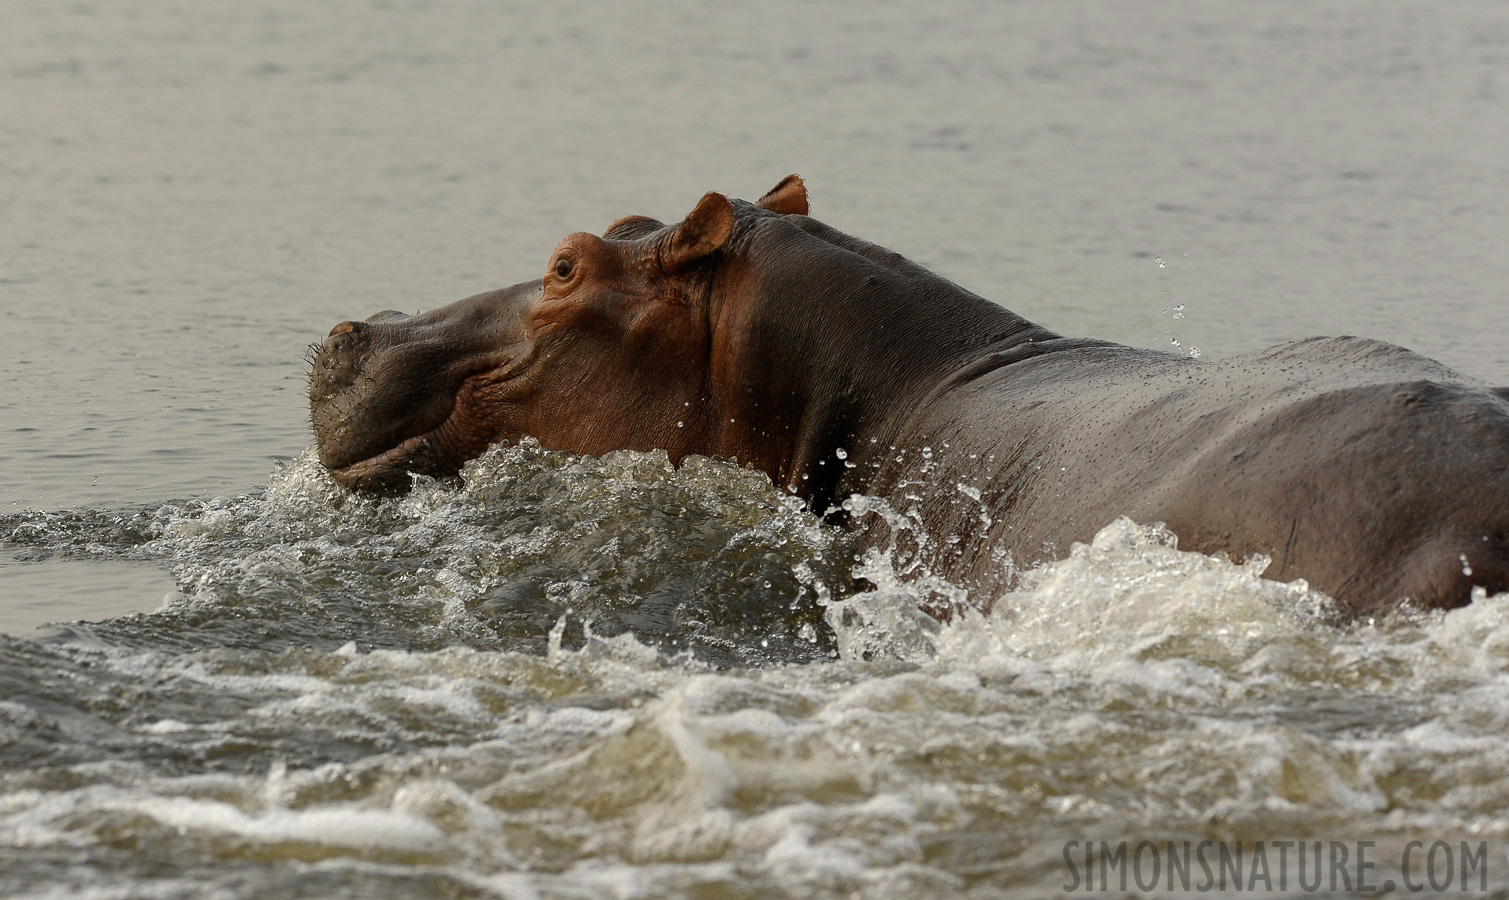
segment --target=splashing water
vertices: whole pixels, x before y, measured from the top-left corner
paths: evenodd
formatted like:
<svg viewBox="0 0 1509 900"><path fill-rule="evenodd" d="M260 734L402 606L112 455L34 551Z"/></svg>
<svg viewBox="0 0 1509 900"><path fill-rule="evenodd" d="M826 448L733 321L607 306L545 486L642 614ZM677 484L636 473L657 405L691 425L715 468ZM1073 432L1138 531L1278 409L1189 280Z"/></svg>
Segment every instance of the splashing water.
<svg viewBox="0 0 1509 900"><path fill-rule="evenodd" d="M903 541L854 559L849 536L821 523L756 472L694 458L675 470L660 453L577 458L526 445L490 451L454 482L422 481L404 498L364 499L337 488L309 455L277 473L262 494L125 509L32 513L0 519L0 535L23 557L146 560L172 566L179 591L160 612L0 638L0 892L7 896L300 897L1040 896L1066 881L1061 851L1067 839L1378 839L1380 847L1457 832L1503 842L1509 765L1509 597L1483 597L1461 610L1349 626L1305 584L1264 581L1261 558L1240 564L1182 551L1163 528L1118 520L1060 560L1025 571L981 614L964 591L925 570L918 519L873 498L849 498L851 517L880 516ZM969 494L969 484L914 487Z"/></svg>

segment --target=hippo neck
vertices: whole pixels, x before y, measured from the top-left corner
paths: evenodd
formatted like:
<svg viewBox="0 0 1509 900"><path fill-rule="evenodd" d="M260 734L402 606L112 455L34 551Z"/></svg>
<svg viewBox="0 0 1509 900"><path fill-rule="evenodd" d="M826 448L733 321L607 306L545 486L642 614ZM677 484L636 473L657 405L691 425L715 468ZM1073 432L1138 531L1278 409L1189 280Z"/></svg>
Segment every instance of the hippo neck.
<svg viewBox="0 0 1509 900"><path fill-rule="evenodd" d="M802 264L761 271L757 264L728 272L718 293L742 289L745 296L715 305L711 312L725 355L713 368L712 389L720 414L717 455L736 457L765 470L781 489L804 497L819 514L850 493L864 493L900 439L907 420L943 386L981 364L993 368L1036 354L1032 349L1059 336L890 252L816 225L826 232L815 242L809 226L795 236Z"/></svg>

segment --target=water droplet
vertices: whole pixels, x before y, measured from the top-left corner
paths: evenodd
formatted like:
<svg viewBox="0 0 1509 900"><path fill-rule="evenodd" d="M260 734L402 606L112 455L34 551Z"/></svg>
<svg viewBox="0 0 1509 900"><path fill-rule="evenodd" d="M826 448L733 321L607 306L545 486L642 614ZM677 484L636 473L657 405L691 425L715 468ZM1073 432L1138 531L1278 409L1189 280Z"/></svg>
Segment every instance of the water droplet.
<svg viewBox="0 0 1509 900"><path fill-rule="evenodd" d="M676 427L680 428L684 427L684 423L681 421L676 422Z"/></svg>
<svg viewBox="0 0 1509 900"><path fill-rule="evenodd" d="M843 448L839 448L835 450L835 454L840 460L847 459L848 455L847 451Z"/></svg>
<svg viewBox="0 0 1509 900"><path fill-rule="evenodd" d="M1462 564L1462 574L1465 576L1471 576L1473 571L1466 555L1461 553L1459 556Z"/></svg>
<svg viewBox="0 0 1509 900"><path fill-rule="evenodd" d="M1176 338L1171 338L1170 340L1171 346L1178 347L1182 346L1180 341Z"/></svg>
<svg viewBox="0 0 1509 900"><path fill-rule="evenodd" d="M1188 354L1190 358L1200 358L1202 354L1200 348L1196 347L1191 347Z"/></svg>
<svg viewBox="0 0 1509 900"><path fill-rule="evenodd" d="M1159 268L1161 269L1167 267L1163 260L1159 257L1155 257L1155 261L1157 262Z"/></svg>

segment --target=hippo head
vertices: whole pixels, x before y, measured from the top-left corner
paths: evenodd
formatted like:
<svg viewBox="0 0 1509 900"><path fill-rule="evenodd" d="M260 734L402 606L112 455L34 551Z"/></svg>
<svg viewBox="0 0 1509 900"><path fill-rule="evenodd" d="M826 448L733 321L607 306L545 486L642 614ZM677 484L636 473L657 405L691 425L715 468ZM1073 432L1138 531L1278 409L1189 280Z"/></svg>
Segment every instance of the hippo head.
<svg viewBox="0 0 1509 900"><path fill-rule="evenodd" d="M449 475L493 444L533 436L546 447L594 455L616 449L665 449L675 462L691 452L735 456L749 448L731 445L721 434L724 408L713 401L717 344L712 319L718 312L714 296L724 249L757 218L806 214L807 200L803 181L793 174L753 205L708 192L683 222L671 227L638 215L618 220L600 237L586 232L570 235L553 251L543 277L412 316L392 311L338 324L314 351L310 385L312 420L321 461L344 486L381 490L402 489L412 482L408 474Z"/></svg>
<svg viewBox="0 0 1509 900"><path fill-rule="evenodd" d="M821 510L841 491L862 491L898 427L941 377L994 342L1049 334L893 253L809 219L806 186L793 174L753 204L708 192L684 220L672 226L638 215L617 220L601 237L583 232L565 237L550 257L543 277L413 316L392 312L337 325L314 353L310 389L313 424L321 460L341 484L366 489L405 489L410 473L447 476L494 444L534 437L546 448L595 455L618 449L666 451L674 463L693 453L760 467L781 487Z"/></svg>

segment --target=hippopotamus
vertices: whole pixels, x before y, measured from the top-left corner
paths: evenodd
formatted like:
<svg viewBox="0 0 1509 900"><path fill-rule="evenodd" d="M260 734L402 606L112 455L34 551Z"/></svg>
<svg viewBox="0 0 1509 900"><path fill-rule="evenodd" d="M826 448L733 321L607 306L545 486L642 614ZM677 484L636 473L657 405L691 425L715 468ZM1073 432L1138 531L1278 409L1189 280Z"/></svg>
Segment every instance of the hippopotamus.
<svg viewBox="0 0 1509 900"><path fill-rule="evenodd" d="M1306 581L1355 615L1383 614L1405 600L1428 608L1465 605L1475 593L1509 590L1509 389L1488 387L1400 346L1354 337L1312 338L1226 359L1193 358L1054 333L889 251L810 218L806 186L793 174L753 204L708 192L678 224L628 215L601 234L571 233L552 252L542 276L412 316L390 311L336 325L314 353L310 393L319 458L337 482L355 489L402 490L414 474L448 476L492 445L532 437L546 448L595 455L618 449L666 451L673 463L698 454L756 467L819 514L837 515L854 494L885 500L894 516L847 516L871 545L894 540L898 515L925 535L918 567L968 590L973 604L986 608L1021 568L1063 554L1120 516L1167 526L1183 549L1270 560L1265 577Z"/></svg>

